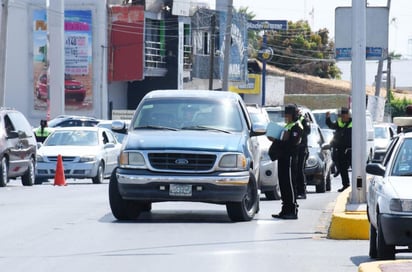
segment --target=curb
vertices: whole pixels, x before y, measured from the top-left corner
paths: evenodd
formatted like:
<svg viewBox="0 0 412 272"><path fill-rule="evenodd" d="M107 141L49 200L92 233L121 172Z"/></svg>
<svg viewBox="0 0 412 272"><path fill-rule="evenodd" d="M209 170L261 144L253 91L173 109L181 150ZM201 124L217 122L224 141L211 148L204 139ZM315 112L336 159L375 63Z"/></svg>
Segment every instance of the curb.
<svg viewBox="0 0 412 272"><path fill-rule="evenodd" d="M382 272L389 271L398 272L411 271L412 269L412 261L408 260L399 260L397 261L380 261L364 263L360 264L358 268L358 272Z"/></svg>
<svg viewBox="0 0 412 272"><path fill-rule="evenodd" d="M329 226L328 238L332 239L343 240L369 240L369 223L366 211L350 212L346 211L346 205L351 191L350 186L338 196L336 202L332 215L330 227Z"/></svg>

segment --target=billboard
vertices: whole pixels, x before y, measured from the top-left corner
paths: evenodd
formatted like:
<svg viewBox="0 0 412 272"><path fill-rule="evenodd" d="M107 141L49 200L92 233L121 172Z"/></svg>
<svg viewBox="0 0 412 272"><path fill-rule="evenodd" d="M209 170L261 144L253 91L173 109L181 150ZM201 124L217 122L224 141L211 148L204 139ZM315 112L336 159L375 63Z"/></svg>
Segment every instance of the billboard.
<svg viewBox="0 0 412 272"><path fill-rule="evenodd" d="M378 60L387 56L388 50L388 27L389 9L386 7L366 7L366 60ZM352 7L338 7L335 11L335 52L337 60L351 60L352 34Z"/></svg>
<svg viewBox="0 0 412 272"><path fill-rule="evenodd" d="M92 69L92 14L91 10L68 10L64 12L65 64L64 94L65 100L65 110L88 110L92 109L93 94ZM44 9L33 11L33 53L34 110L48 111L49 87L47 76L48 63L47 50L47 11Z"/></svg>
<svg viewBox="0 0 412 272"><path fill-rule="evenodd" d="M237 13L233 13L232 23L231 30L231 40L229 71L229 81L245 81L247 77L247 67L248 57L247 46L248 48L247 39L247 21L243 14ZM222 53L221 56L222 60L220 63L220 74L223 75L224 65L224 57L223 53L225 50L225 31L220 31L220 40L221 44L220 49ZM220 16L219 21L221 30L226 29L227 16L227 12L218 12Z"/></svg>

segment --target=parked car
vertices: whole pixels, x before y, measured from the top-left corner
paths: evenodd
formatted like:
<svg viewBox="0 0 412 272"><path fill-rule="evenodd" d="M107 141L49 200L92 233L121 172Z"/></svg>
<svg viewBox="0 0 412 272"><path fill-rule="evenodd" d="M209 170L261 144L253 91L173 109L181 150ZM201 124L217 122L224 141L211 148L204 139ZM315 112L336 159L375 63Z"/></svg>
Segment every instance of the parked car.
<svg viewBox="0 0 412 272"><path fill-rule="evenodd" d="M259 189L265 194L267 200L280 200L280 191L277 173L277 161L272 161L269 156L268 152L272 142L268 139L266 135L261 135L259 136L252 137L252 145L257 155L259 162L259 167L257 176ZM251 118L253 124L259 124L266 127L270 121L269 117L265 109L258 105L254 104L252 105L247 105L247 109Z"/></svg>
<svg viewBox="0 0 412 272"><path fill-rule="evenodd" d="M270 120L281 125L284 125L284 105L280 105L276 106L266 105L268 106L264 106L264 108L267 112ZM311 110L305 106L301 105L297 105L300 112L306 116L311 123L317 124L317 121Z"/></svg>
<svg viewBox="0 0 412 272"><path fill-rule="evenodd" d="M319 126L315 124L311 124L311 132L308 136L308 146L309 154L306 162L304 171L306 176L307 185L316 185L316 193L323 193L331 190L331 173L332 161L330 145L325 139L323 135L322 131Z"/></svg>
<svg viewBox="0 0 412 272"><path fill-rule="evenodd" d="M330 130L326 123L326 112L330 112L332 121L336 121L339 115L339 111L336 109L318 109L312 111L312 112L316 119L318 124L324 132L325 137L326 141L330 143L333 137L334 130ZM373 160L375 150L374 141L374 135L373 120L371 115L369 111L366 111L365 115L366 127L366 161L369 162Z"/></svg>
<svg viewBox="0 0 412 272"><path fill-rule="evenodd" d="M141 101L136 110L121 151L119 167L112 174L109 185L109 200L113 216L119 220L128 220L137 218L142 211L150 211L152 202L169 201L191 201L224 204L230 219L234 221L251 221L259 208L258 187L256 177L255 158L251 146L251 137L265 134L265 127L252 124L244 102L239 95L231 92L190 90L165 90L149 92Z"/></svg>
<svg viewBox="0 0 412 272"><path fill-rule="evenodd" d="M60 115L55 118L51 119L48 123L48 127L50 128L67 127L76 127L83 126L87 127L96 126L99 122L99 120L93 117L84 116L70 115Z"/></svg>
<svg viewBox="0 0 412 272"><path fill-rule="evenodd" d="M321 129L325 138L326 143L330 143L334 135L334 130L329 128L326 124L326 112L330 112L331 121L332 120L337 120L338 116L338 110L336 109L313 109L312 112L314 116L317 121L317 123Z"/></svg>
<svg viewBox="0 0 412 272"><path fill-rule="evenodd" d="M65 86L64 92L66 100L73 99L78 102L83 102L86 96L86 90L81 82L77 80L70 74L65 74L64 86ZM47 73L42 73L39 77L36 86L36 97L39 99L46 100L48 97L48 90Z"/></svg>
<svg viewBox="0 0 412 272"><path fill-rule="evenodd" d="M394 259L397 252L411 251L412 239L411 231L412 227L412 185L411 181L412 173L412 133L401 133L393 138L381 163L367 163L366 170L368 174L373 175L368 183L367 194L367 213L370 224L370 242L369 255L371 258L386 259Z"/></svg>
<svg viewBox="0 0 412 272"><path fill-rule="evenodd" d="M21 177L22 186L31 186L34 184L37 146L36 138L29 123L23 114L15 109L5 108L0 108L0 187L5 187L10 180Z"/></svg>
<svg viewBox="0 0 412 272"><path fill-rule="evenodd" d="M54 178L58 155L62 155L65 177L70 178L84 179L91 178L94 184L102 183L104 178L108 178L117 165L121 147L113 133L108 129L97 127L71 127L69 128L59 128L54 131L39 148L37 154L36 183L40 184L44 181L50 178Z"/></svg>
<svg viewBox="0 0 412 272"><path fill-rule="evenodd" d="M375 149L373 161L376 162L382 161L385 155L390 142L397 133L396 125L392 123L378 123L374 124L374 143Z"/></svg>

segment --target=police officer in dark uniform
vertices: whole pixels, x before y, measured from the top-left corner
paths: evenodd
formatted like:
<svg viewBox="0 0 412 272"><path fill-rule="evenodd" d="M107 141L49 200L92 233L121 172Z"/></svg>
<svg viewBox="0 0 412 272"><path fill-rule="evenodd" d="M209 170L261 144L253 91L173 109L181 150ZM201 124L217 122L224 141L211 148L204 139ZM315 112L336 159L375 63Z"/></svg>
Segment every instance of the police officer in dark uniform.
<svg viewBox="0 0 412 272"><path fill-rule="evenodd" d="M301 142L298 146L298 151L297 162L292 164L296 167L296 171L292 171L295 173L294 179L293 177L295 187L294 188L297 199L306 199L306 176L304 172L305 164L309 154L308 147L308 134L310 134L311 130L310 122L306 115L304 114L298 109L297 112L297 118L300 123L303 130Z"/></svg>
<svg viewBox="0 0 412 272"><path fill-rule="evenodd" d="M328 111L326 114L326 125L331 129L335 130L334 136L332 140L332 144L334 151L334 155L336 162L337 169L341 176L342 182L342 188L338 189L338 193L343 191L350 186L350 182L349 177L348 170L351 165L351 161L352 129L352 119L349 113L349 109L345 107L342 107L340 116L335 122L331 121L330 114Z"/></svg>
<svg viewBox="0 0 412 272"><path fill-rule="evenodd" d="M296 105L287 105L284 112L286 124L283 132L279 139L274 139L271 147L269 151L271 158L277 158L278 162L278 176L282 202L282 208L279 214L273 214L271 217L283 219L298 219L298 206L296 200L296 195L294 191L294 187L291 173L293 170L292 161L297 162L298 150L298 146L301 140L303 129L300 123L297 119Z"/></svg>

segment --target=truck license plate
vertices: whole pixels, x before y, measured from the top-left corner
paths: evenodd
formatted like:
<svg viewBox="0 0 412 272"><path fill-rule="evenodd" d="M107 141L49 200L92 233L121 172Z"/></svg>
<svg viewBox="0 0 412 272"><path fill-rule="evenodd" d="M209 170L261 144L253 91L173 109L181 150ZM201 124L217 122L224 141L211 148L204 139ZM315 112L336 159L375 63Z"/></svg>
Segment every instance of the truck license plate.
<svg viewBox="0 0 412 272"><path fill-rule="evenodd" d="M192 196L192 185L182 184L170 184L169 193L170 196Z"/></svg>

